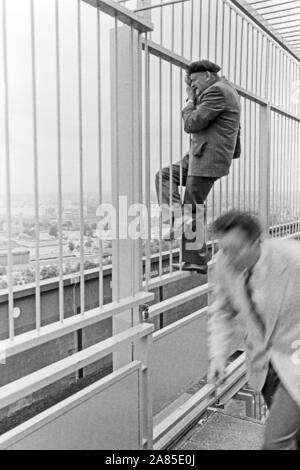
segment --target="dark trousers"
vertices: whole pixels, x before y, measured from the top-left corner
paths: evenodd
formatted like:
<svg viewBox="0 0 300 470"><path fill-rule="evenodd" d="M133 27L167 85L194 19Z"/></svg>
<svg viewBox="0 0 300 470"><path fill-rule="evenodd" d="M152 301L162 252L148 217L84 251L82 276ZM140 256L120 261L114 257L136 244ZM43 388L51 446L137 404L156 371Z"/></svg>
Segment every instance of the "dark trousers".
<svg viewBox="0 0 300 470"><path fill-rule="evenodd" d="M200 247L197 243L197 220L199 213L197 210L197 205L203 205L214 183L219 178L195 176L188 176L188 168L189 158L187 154L182 161L182 181L180 181L180 161L172 165L172 177L170 182L170 167L166 167L156 174L156 190L159 203L169 206L171 201L173 207L181 207L184 211L185 215L190 213L191 223L189 233L182 232L182 257L183 261L195 264L206 264L206 250L204 229L201 238ZM186 188L183 203L183 209L179 190L180 184ZM173 198L170 200L170 190ZM204 219L201 225L204 228ZM161 182L161 190L160 187L160 180Z"/></svg>
<svg viewBox="0 0 300 470"><path fill-rule="evenodd" d="M266 424L265 435L264 450L300 450L300 408L291 397L281 382L271 364L270 365L268 375L266 381L262 390L262 394L269 409L269 415Z"/></svg>

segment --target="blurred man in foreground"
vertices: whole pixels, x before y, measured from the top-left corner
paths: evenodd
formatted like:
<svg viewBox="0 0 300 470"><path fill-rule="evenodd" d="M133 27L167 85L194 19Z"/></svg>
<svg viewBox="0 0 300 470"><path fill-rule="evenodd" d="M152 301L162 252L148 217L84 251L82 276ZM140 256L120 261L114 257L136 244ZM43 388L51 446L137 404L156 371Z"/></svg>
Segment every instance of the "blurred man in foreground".
<svg viewBox="0 0 300 470"><path fill-rule="evenodd" d="M237 211L231 211L215 220L214 230L219 240L220 251L216 254L216 261L213 271L214 290L212 303L209 309L208 340L210 364L207 380L217 386L223 381L233 325L232 319L239 313L244 316L246 328L246 346L248 379L250 386L261 392L270 411L266 424L264 449L274 449L291 450L300 449L300 242L295 241L263 239L261 227L258 220L249 214Z"/></svg>

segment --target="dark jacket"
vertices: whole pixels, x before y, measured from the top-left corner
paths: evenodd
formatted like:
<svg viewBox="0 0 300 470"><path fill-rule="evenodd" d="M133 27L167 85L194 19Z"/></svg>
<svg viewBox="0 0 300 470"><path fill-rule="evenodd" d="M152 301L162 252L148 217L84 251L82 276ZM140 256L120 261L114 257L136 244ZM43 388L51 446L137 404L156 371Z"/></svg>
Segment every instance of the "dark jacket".
<svg viewBox="0 0 300 470"><path fill-rule="evenodd" d="M238 137L241 111L239 95L231 83L224 76L205 90L200 97L196 106L190 103L182 110L185 132L192 134L192 138L188 176L222 177L228 175L233 156L237 158L240 152L240 143Z"/></svg>

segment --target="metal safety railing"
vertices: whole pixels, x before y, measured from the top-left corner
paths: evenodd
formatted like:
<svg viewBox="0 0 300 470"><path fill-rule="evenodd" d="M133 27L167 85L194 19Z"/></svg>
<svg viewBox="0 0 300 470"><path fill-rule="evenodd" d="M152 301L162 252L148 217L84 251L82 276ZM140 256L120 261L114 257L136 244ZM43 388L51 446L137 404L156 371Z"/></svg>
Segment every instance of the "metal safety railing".
<svg viewBox="0 0 300 470"><path fill-rule="evenodd" d="M291 85L299 78L299 61L231 0L171 1L49 0L45 15L36 0L13 2L2 0L1 18L2 38L0 47L3 105L1 109L1 121L4 130L1 150L5 158L4 186L6 190L7 291L8 297L5 339L0 344L1 360L27 351L110 318L113 325L113 338L124 334L126 339L104 347L100 355L112 352L114 371L128 366L133 359L141 362L134 366L146 372L150 350L133 345L143 319L151 321L165 312L210 293L211 286L207 284L151 306L146 317L139 307L153 301L152 290L169 282L183 280L187 273L171 272L174 258L183 256L177 246L163 243L162 235L162 213L155 212L155 174L167 166L172 174L172 164L180 160L180 178L182 182L182 159L189 146L189 137L183 133L180 113L185 99L184 69L190 61L206 57L221 64L224 73L235 85L241 97L242 157L232 165L230 175L215 184L207 202L207 227L221 212L237 207L259 213L271 236L297 236L299 232L298 142L300 108ZM188 384L200 378L189 355L185 357L189 367L182 364L177 377L170 366L172 359L179 358L182 351L171 349L183 341L188 345L192 334L202 331L201 349L195 337L193 347L198 348L203 372L206 367L206 307L155 333L150 365L157 376L153 409L157 412ZM18 185L16 164L23 160L24 186L27 179L31 182L34 226L35 272L35 320L24 334L16 334L19 318L15 305L13 248L16 241L13 232L16 195L14 191ZM111 208L112 256L112 302L105 304L103 292L103 274L104 236L100 233L97 253L99 272L97 306L93 309L87 308L87 294L85 281L86 203L89 191L95 190L97 213L105 233L109 221L104 209ZM50 183L55 187L58 255L58 301L55 311L56 319L46 326L41 307L41 290L42 246L39 234L42 215L42 194ZM67 188L75 188L77 201L76 208L78 226L79 266L75 281L80 290L78 315L66 317L65 273L64 230ZM27 120L27 140L17 146L19 83L12 80L16 75L16 46L12 38L21 23L23 32L24 58L27 74L21 88ZM79 350L70 360L46 370L46 382L78 369L85 354ZM181 416L175 413L170 422L160 423L155 432L155 443L160 441ZM129 223L136 214L146 236L142 239L128 236ZM187 408L211 401L211 389L205 389ZM154 247L158 253L158 276L152 280L151 258ZM43 385L38 379L33 388L26 388L26 377L19 384L20 396ZM238 363L235 384L245 381L243 366ZM150 424L152 400L137 412L146 413ZM148 398L148 388L142 380L136 388ZM167 246L169 261L169 274L162 268ZM2 396L9 402L10 387L5 385ZM43 73L43 53L49 52L47 67ZM150 335L150 328L144 325L142 337ZM151 437L148 443L139 441L139 447L152 446ZM162 180L160 176L159 192L162 196ZM214 236L209 233L214 252ZM178 188L182 199L183 184ZM52 79L43 81L49 72ZM153 228L157 236L153 245ZM145 255L145 272L141 266ZM47 41L42 27L48 31Z"/></svg>

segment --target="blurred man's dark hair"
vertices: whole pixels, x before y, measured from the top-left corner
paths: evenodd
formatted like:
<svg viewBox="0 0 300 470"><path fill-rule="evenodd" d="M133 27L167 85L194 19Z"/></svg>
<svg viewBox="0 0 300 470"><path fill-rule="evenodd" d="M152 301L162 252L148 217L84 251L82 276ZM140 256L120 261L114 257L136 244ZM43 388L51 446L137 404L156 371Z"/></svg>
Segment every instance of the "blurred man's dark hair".
<svg viewBox="0 0 300 470"><path fill-rule="evenodd" d="M213 228L214 232L223 235L236 228L242 230L245 234L246 238L250 241L254 241L258 239L262 234L262 228L260 223L257 217L247 212L243 212L235 209L224 214L217 218L213 224Z"/></svg>

